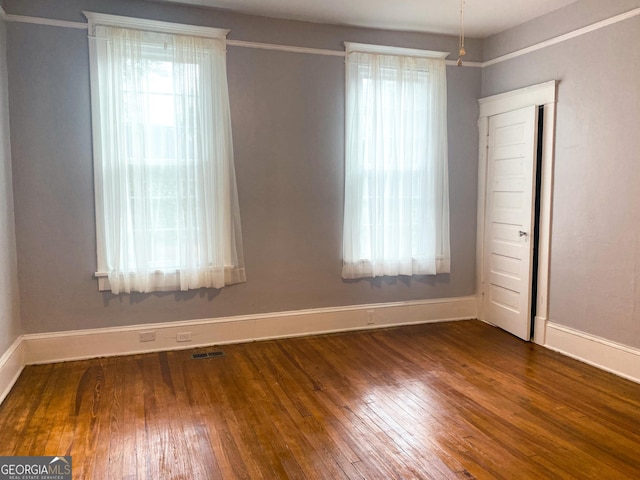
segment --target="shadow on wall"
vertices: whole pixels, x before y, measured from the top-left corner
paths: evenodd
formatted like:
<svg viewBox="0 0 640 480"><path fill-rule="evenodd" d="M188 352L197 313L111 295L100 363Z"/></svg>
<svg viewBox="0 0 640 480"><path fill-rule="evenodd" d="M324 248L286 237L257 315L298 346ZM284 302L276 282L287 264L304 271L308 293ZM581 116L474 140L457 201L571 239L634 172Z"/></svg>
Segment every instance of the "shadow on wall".
<svg viewBox="0 0 640 480"><path fill-rule="evenodd" d="M371 288L384 288L382 287L401 284L407 287L423 285L433 287L439 284L450 284L450 274L446 274L415 276L400 276L396 277L384 276L371 278L349 279L342 279L343 284L354 284L362 282L366 282L369 283Z"/></svg>
<svg viewBox="0 0 640 480"><path fill-rule="evenodd" d="M197 297L201 298L205 298L210 302L220 295L222 289L202 288L196 290L157 292L145 293L133 292L129 294L120 294L116 295L109 291L102 292L103 305L106 307L113 303L134 305L142 303L148 298L152 296L159 298L168 298L172 297L177 302L189 301ZM233 287L233 284L223 287L228 289Z"/></svg>

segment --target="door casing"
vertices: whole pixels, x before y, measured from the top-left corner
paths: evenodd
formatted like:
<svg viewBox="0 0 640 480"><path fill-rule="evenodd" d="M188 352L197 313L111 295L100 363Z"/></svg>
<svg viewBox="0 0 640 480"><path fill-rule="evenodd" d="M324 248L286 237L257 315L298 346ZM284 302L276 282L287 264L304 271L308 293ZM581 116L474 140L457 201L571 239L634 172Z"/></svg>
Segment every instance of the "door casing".
<svg viewBox="0 0 640 480"><path fill-rule="evenodd" d="M476 257L476 291L479 320L491 323L484 315L482 298L484 286L484 239L486 188L489 117L529 106L543 106L545 119L543 133L540 199L537 287L537 298L531 300L536 302L536 316L532 321L534 325L534 342L544 346L546 327L548 320L549 272L551 232L551 216L553 181L553 172L557 86L558 81L552 81L480 99L479 103L480 113L478 123L479 135L478 194Z"/></svg>

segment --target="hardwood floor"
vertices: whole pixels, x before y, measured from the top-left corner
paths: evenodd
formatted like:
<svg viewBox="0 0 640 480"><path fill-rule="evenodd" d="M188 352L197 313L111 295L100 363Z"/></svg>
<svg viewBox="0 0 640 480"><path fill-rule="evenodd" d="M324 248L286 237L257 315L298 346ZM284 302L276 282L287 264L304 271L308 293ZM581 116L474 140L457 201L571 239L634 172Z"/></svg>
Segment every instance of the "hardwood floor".
<svg viewBox="0 0 640 480"><path fill-rule="evenodd" d="M0 409L0 455L72 455L74 479L118 479L392 479L407 478L430 479L640 479L640 386L518 339L477 321L467 321L224 346L224 356L194 360L191 353L215 351L216 347L27 367Z"/></svg>

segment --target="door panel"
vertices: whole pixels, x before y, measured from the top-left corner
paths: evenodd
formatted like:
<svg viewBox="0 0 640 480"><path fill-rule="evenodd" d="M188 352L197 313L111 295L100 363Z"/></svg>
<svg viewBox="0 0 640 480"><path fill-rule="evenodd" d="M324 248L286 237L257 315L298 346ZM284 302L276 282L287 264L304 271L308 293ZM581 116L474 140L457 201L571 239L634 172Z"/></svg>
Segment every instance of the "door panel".
<svg viewBox="0 0 640 480"><path fill-rule="evenodd" d="M531 282L533 246L532 238L533 234L536 154L537 107L532 106L518 110L490 117L487 162L486 202L483 301L483 309L485 320L504 329L525 340L530 340Z"/></svg>

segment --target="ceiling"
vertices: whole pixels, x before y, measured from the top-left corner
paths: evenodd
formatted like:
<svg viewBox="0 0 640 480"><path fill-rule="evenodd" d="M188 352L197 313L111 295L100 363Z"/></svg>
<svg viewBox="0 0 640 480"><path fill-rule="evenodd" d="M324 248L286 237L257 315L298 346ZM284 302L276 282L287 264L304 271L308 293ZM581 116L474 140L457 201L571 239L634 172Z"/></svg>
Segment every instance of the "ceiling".
<svg viewBox="0 0 640 480"><path fill-rule="evenodd" d="M460 15L460 0L168 0L173 2L220 8L237 12L279 18L344 25L450 34L457 35L459 31ZM572 3L578 0L465 0L465 32L468 37L483 38L495 34Z"/></svg>

